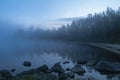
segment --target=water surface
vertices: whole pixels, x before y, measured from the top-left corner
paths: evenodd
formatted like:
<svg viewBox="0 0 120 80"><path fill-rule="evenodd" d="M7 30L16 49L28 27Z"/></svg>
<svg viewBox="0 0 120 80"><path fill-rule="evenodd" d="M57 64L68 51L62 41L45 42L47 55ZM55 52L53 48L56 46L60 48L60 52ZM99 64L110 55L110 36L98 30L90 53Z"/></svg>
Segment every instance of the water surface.
<svg viewBox="0 0 120 80"><path fill-rule="evenodd" d="M0 46L0 68L1 70L4 69L10 70L14 68L16 69L16 72L11 74L15 74L29 69L36 68L44 64L46 64L50 67L49 68L57 62L71 61L70 62L69 64L62 64L63 68L65 69L69 67L70 68L74 66L78 60L83 60L83 59L88 61L92 60L96 60L98 61L102 59L106 60L115 61L113 62L118 62L120 61L120 57L109 51L94 47L78 42L69 42L51 41L41 41L37 42L29 41L19 41L17 42L10 42L2 43L1 41L2 46ZM87 78L87 76L92 76L99 79L103 80L107 80L105 75L100 74L99 72L94 69L87 67L89 66L84 65L82 66L86 71L86 73L84 74ZM31 61L32 65L31 67L25 67L22 65L24 61ZM83 76L77 76L80 77L85 77Z"/></svg>

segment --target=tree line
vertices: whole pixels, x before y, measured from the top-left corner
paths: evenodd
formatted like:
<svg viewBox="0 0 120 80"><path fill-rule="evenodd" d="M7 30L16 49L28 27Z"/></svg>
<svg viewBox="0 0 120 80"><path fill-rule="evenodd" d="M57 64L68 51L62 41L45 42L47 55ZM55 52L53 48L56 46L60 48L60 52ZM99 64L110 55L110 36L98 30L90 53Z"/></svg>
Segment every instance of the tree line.
<svg viewBox="0 0 120 80"><path fill-rule="evenodd" d="M105 11L98 13L92 14L88 14L87 17L81 18L80 18L77 20L72 21L72 23L67 25L64 25L57 29L49 30L43 30L38 28L35 30L34 30L31 28L27 31L20 29L22 30L18 30L16 36L19 36L19 38L22 38L36 40L44 39L49 40L49 39L52 40L57 40L68 41L72 41L89 42L120 42L120 6L117 10L113 10L113 9L108 7Z"/></svg>

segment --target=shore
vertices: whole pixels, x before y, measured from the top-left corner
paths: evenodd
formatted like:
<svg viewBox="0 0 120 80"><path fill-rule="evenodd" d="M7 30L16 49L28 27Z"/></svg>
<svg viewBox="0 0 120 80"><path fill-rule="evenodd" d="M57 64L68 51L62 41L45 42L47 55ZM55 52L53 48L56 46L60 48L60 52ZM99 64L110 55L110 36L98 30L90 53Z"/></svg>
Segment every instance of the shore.
<svg viewBox="0 0 120 80"><path fill-rule="evenodd" d="M113 74L117 74L118 78L118 80L120 79L120 63L115 63L107 61L100 60L102 61L97 62L94 60L95 61L91 61L87 62L85 61L81 61L75 62L77 63L73 66L75 67L69 68L69 67L65 69L64 70L62 66L60 65L62 64L64 65L67 64L71 63L68 61L63 62L59 62L55 63L50 69L46 64L44 64L41 66L35 69L33 69L27 70L17 74L14 77L11 73L11 72L15 72L16 70L17 69L12 69L10 73L8 70L1 70L0 73L0 80L100 80L102 79L98 79L91 76L85 76L83 75L87 72L86 71L82 66L82 65L86 65L90 67L92 67L97 70L104 73L108 73L111 74L107 76L107 78L111 78L112 80ZM23 62L23 66L28 67L29 67L33 64L32 63L28 61L24 61L26 62ZM76 75L80 76L78 77L80 78L76 78Z"/></svg>
<svg viewBox="0 0 120 80"><path fill-rule="evenodd" d="M118 44L111 44L99 43L88 43L86 44L94 46L105 49L114 53L118 55L120 55L120 45Z"/></svg>

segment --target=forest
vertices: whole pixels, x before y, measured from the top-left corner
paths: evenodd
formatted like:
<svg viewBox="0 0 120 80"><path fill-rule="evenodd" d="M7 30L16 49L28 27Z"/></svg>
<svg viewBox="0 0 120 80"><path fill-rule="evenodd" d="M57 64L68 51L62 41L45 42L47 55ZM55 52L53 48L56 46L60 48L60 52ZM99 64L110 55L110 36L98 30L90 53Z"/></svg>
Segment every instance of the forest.
<svg viewBox="0 0 120 80"><path fill-rule="evenodd" d="M71 41L88 42L97 42L114 43L119 43L120 41L120 6L117 10L113 10L113 9L108 7L106 10L106 11L101 12L93 14L89 14L85 17L80 17L79 19L75 20L73 20L71 24L65 25L62 26L57 29L47 30L43 30L39 28L35 29L29 28L31 29L27 30L20 29L16 32L15 37L19 38L19 39L36 40L54 40L67 41Z"/></svg>

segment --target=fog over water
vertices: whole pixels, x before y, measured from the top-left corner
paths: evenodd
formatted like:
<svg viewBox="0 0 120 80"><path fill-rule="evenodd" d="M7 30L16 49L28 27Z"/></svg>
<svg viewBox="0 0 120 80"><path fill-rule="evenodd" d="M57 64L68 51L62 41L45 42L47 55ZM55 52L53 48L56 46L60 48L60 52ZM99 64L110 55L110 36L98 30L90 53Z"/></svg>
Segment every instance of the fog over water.
<svg viewBox="0 0 120 80"><path fill-rule="evenodd" d="M23 73L23 77L27 77L31 80L34 76L40 78L45 75L46 78L52 74L57 77L64 77L67 75L68 79L68 72L73 72L73 76L75 73L75 80L86 78L92 80L92 78L96 80L120 80L120 73L115 73L120 71L120 55L114 53L108 50L89 44L87 43L107 43L112 44L117 43L119 46L120 40L120 0L114 0L79 0L73 1L75 0L0 0L0 80L4 78L8 80L8 79L13 77L7 76L7 72L12 74L16 79L20 77L17 75ZM57 66L62 67L66 72L58 71L58 74L54 73L54 70L51 69L52 66L59 62L61 64ZM44 72L40 67L45 64L49 69ZM31 64L29 66L24 64L26 61ZM75 68L77 68L75 72L71 70ZM34 74L29 76L29 72ZM82 72L84 74L77 74ZM28 73L26 76L26 71ZM69 68L69 71L66 70ZM32 73L32 69L34 69L33 71ZM104 73L102 71L103 69Z"/></svg>

